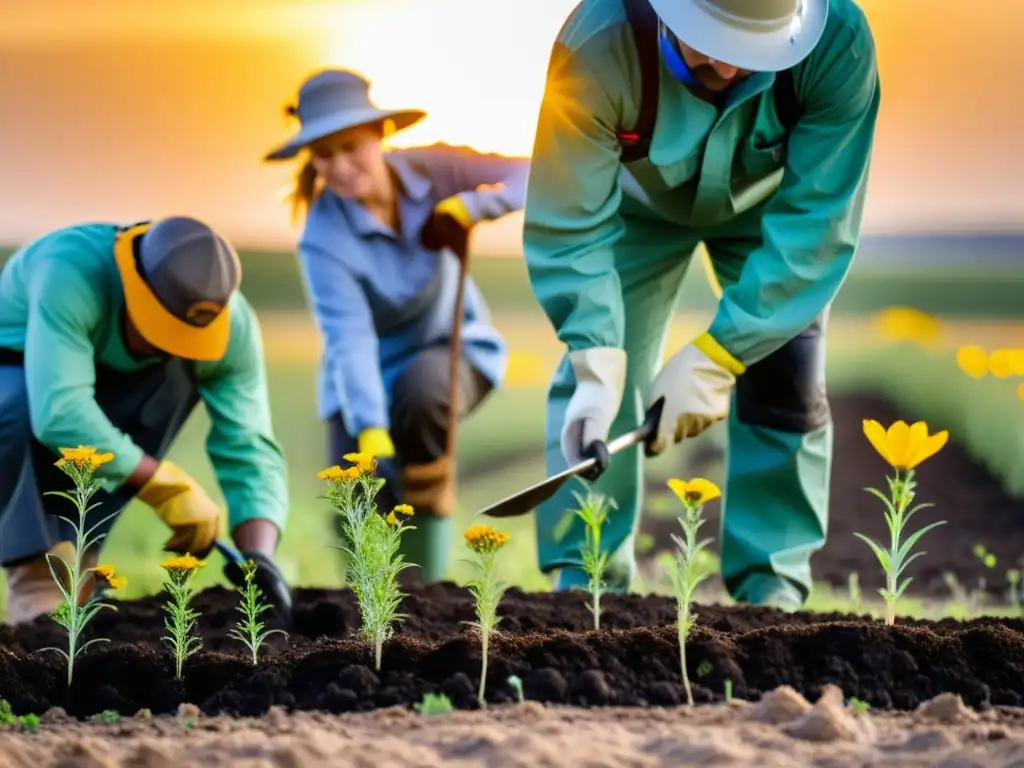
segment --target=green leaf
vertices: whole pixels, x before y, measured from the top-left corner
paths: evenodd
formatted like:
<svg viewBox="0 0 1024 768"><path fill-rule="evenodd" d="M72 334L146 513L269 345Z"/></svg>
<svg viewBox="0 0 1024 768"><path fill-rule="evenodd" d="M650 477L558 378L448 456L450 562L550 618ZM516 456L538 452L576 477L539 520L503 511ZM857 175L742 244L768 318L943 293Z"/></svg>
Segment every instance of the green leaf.
<svg viewBox="0 0 1024 768"><path fill-rule="evenodd" d="M854 533L854 535L869 545L876 555L882 567L886 573L889 573L891 567L888 553L872 540L860 533Z"/></svg>
<svg viewBox="0 0 1024 768"><path fill-rule="evenodd" d="M900 562L907 553L926 532L945 524L946 521L936 521L920 529L913 534L909 536L900 548L897 554L897 558Z"/></svg>

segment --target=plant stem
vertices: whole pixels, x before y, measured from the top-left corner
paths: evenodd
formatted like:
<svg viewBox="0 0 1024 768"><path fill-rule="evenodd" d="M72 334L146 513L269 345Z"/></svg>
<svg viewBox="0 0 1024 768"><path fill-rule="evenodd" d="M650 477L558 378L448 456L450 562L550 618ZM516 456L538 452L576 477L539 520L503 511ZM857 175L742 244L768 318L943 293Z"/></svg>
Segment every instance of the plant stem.
<svg viewBox="0 0 1024 768"><path fill-rule="evenodd" d="M677 624L679 639L680 660L682 676L688 706L692 707L694 703L691 686L688 674L686 655L686 637L688 633L689 608L687 600L686 606L680 609L677 619Z"/></svg>
<svg viewBox="0 0 1024 768"><path fill-rule="evenodd" d="M375 667L378 672L381 670L382 662L383 633L378 631L375 635Z"/></svg>
<svg viewBox="0 0 1024 768"><path fill-rule="evenodd" d="M490 629L481 632L482 664L480 683L478 693L478 704L482 709L486 707L485 694L488 660L488 650Z"/></svg>
<svg viewBox="0 0 1024 768"><path fill-rule="evenodd" d="M887 599L885 602L885 623L888 627L894 625L895 621L895 601L891 599Z"/></svg>

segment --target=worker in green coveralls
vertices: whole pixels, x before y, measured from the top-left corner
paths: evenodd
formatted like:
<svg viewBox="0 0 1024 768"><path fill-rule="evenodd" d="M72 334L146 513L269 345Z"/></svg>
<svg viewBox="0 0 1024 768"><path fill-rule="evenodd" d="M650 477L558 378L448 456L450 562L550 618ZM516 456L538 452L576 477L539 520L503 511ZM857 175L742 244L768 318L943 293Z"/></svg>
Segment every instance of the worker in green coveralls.
<svg viewBox="0 0 1024 768"><path fill-rule="evenodd" d="M634 542L642 500L642 454L654 455L727 419L728 451L721 542L722 576L733 599L794 610L804 603L811 587L810 557L826 540L833 429L824 378L824 330L828 309L849 270L858 242L880 95L874 43L864 13L849 0L582 0L562 28L553 48L528 183L523 243L531 284L567 352L553 377L548 394L546 451L549 476L590 456L597 459L594 488L617 501L601 539L613 553L609 587L627 591L634 574ZM682 281L698 245L703 244L722 292L710 327L662 363L667 329ZM574 502L568 487L537 509L539 564L561 590L586 583L579 552L586 535L579 519L564 534L559 523ZM608 457L606 440L638 426L660 401L663 410L648 444Z"/></svg>
<svg viewBox="0 0 1024 768"><path fill-rule="evenodd" d="M53 611L63 600L45 559L48 552L73 561L75 532L59 516L75 516L67 500L46 493L68 489L69 480L55 465L60 449L88 445L115 456L95 472L103 488L92 499L101 506L91 513L89 526L122 509L134 498L149 506L172 533L165 549L204 557L213 546L221 524L221 509L190 475L164 456L178 433L200 400L210 419L206 449L227 502L230 533L241 554L257 564L256 580L286 625L290 620L290 593L273 559L288 511L285 461L272 429L260 328L254 311L238 291L242 267L233 246L203 223L191 218L175 217L129 226L90 224L68 227L43 236L15 253L0 272L0 560L7 579L7 620L14 625ZM235 584L243 583L239 566L228 563L224 571ZM82 554L85 568L97 564L99 546ZM107 533L116 517L96 529Z"/></svg>

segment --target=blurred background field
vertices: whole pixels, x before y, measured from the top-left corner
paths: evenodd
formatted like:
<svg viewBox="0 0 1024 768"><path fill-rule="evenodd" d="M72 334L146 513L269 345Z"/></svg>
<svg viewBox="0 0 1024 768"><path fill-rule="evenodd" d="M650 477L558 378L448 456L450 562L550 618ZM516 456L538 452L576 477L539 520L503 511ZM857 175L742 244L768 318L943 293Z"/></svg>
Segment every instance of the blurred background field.
<svg viewBox="0 0 1024 768"><path fill-rule="evenodd" d="M98 220L128 222L177 212L200 216L230 236L243 252L244 291L260 313L267 352L274 422L290 464L291 519L281 549L281 565L296 585L339 584L342 568L316 472L325 464L325 435L315 416L314 378L319 342L304 302L292 248L297 234L278 195L293 169L260 164L262 154L294 129L281 114L301 80L320 66L353 66L371 79L371 95L384 106L425 108L429 118L393 140L396 147L443 141L511 155L529 155L551 41L577 0L217 0L39 0L6 5L0 36L0 98L7 107L0 134L0 261L17 245L61 225ZM1019 91L1018 74L1024 63L1024 5L997 1L973 4L934 0L924 14L919 3L861 0L876 39L884 93L858 260L834 307L828 337L831 394L874 392L944 429L1014 497L1024 498L1024 201L1020 179L1019 126L1024 118L1024 100L991 97ZM462 578L460 529L479 508L543 477L544 388L560 354L559 344L531 295L518 244L521 216L512 216L477 233L472 271L512 349L508 383L461 429L460 518L455 528L451 577ZM160 587L160 547L167 533L146 508L132 505L113 533L106 557L129 577L128 596L153 592ZM695 259L670 332L669 353L703 329L714 311L714 299ZM548 585L536 569L529 517L508 525L515 539L504 561L506 579L530 589ZM203 449L205 414L197 412L172 452L173 457L217 492ZM648 465L656 482L696 465L687 456L722 444L722 429ZM922 66L921 61L946 61L951 50L971 50L971 68ZM836 446L835 472L842 475L851 445ZM650 513L672 515L671 502L652 496ZM218 564L201 572L202 583L222 582ZM814 598L817 608L842 600L824 590ZM655 577L644 578L639 589L661 589ZM719 481L721 465L712 460L706 471ZM984 516L985 509L961 509L958 514Z"/></svg>

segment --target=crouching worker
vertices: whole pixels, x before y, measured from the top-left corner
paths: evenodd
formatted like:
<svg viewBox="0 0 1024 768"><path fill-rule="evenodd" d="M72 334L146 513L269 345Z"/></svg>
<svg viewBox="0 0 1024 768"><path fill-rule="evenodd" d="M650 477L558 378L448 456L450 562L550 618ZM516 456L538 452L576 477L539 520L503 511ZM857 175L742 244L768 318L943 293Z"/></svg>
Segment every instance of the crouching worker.
<svg viewBox="0 0 1024 768"><path fill-rule="evenodd" d="M406 580L435 581L444 578L454 503L454 467L446 454L452 326L455 303L470 230L478 222L498 218L522 208L529 159L510 159L442 145L386 152L381 140L420 121L426 114L417 110L387 110L376 107L368 97L369 83L359 75L345 70L324 70L304 81L296 105L286 110L301 123L295 136L264 159L273 162L299 157L299 170L292 198L294 215L306 215L298 251L305 286L324 344L319 387L319 413L328 423L330 464L357 450L378 457L378 474L388 480L377 500L382 511L404 502L415 507L415 529L402 537L406 561L421 566L403 571ZM475 283L467 278L460 336L459 418L475 410L504 377L506 358L505 342L490 321L488 309Z"/></svg>
<svg viewBox="0 0 1024 768"><path fill-rule="evenodd" d="M74 515L67 500L47 492L68 489L69 480L55 465L61 448L91 445L115 457L95 471L102 488L93 498L92 524L123 509L134 498L146 504L172 532L164 549L204 557L212 548L221 524L221 509L187 473L164 456L198 402L204 403L210 422L206 448L228 505L230 533L238 549L257 564L257 581L286 624L290 619L290 594L273 559L287 511L286 467L272 430L260 331L256 315L238 290L242 270L234 249L220 236L198 220L177 217L125 227L108 224L75 225L44 236L17 251L0 272L0 560L7 578L7 620L15 625L53 611L63 599L47 568L46 553L74 558L74 531L60 516ZM96 564L103 541L83 555L86 568ZM238 568L231 565L224 572L237 585L243 580ZM107 534L117 515L95 531Z"/></svg>

